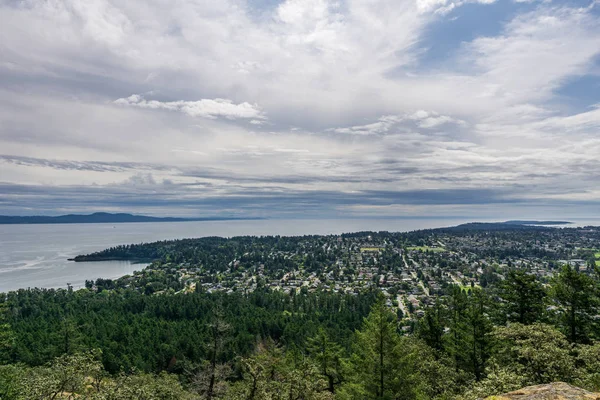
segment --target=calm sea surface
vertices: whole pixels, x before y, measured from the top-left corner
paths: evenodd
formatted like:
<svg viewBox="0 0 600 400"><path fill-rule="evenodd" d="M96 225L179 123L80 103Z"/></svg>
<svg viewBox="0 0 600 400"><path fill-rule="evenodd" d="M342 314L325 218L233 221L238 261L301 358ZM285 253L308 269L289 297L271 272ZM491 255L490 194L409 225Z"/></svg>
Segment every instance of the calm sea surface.
<svg viewBox="0 0 600 400"><path fill-rule="evenodd" d="M0 292L32 287L57 288L72 284L75 288L83 286L86 279L107 278L115 278L142 269L147 264L134 264L116 261L73 263L66 259L79 255L101 250L115 245L156 241L166 239L191 238L208 236L275 235L336 234L361 231L404 231L451 226L470 221L466 219L390 219L314 220L296 219L290 220L218 221L200 222L150 223L92 224L0 225ZM579 221L573 220L578 225L600 225L600 220Z"/></svg>

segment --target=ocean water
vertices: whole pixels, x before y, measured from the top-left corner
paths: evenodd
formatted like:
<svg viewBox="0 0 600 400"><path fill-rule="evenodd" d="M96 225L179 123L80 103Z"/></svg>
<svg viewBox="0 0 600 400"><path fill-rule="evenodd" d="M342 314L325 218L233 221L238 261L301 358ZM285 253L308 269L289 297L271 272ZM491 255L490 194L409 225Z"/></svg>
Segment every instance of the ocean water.
<svg viewBox="0 0 600 400"><path fill-rule="evenodd" d="M213 236L228 237L246 235L282 235L289 236L315 234L337 234L361 231L405 231L452 226L467 222L469 219L456 219L416 218L412 219L349 219L317 220L303 219L285 220L279 219L263 220L215 221L160 223L81 224L0 225L0 292L32 287L54 288L66 287L68 283L77 288L83 286L86 279L107 278L116 278L144 268L146 264L135 264L119 261L74 263L66 260L80 254L86 254L120 244L150 242L159 240ZM579 220L574 225L600 225L600 220Z"/></svg>

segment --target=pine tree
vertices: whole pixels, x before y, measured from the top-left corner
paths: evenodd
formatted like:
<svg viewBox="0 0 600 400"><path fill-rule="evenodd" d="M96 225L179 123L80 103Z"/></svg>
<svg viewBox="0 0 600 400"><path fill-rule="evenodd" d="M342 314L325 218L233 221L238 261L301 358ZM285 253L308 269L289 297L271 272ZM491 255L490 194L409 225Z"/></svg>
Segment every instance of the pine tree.
<svg viewBox="0 0 600 400"><path fill-rule="evenodd" d="M465 315L465 324L468 333L464 345L464 351L468 358L471 365L466 369L473 373L478 382L482 379L486 363L490 355L490 339L488 335L492 329L492 325L487 315L487 298L485 293L480 289L473 289L470 293L468 306Z"/></svg>
<svg viewBox="0 0 600 400"><path fill-rule="evenodd" d="M1 303L0 306L0 365L7 362L10 362L12 358L11 354L13 349L13 343L15 338L10 325L7 321L7 317L8 309L5 304Z"/></svg>
<svg viewBox="0 0 600 400"><path fill-rule="evenodd" d="M384 297L380 296L373 306L369 315L364 320L362 329L356 332L354 351L351 361L353 375L351 384L346 387L346 391L353 393L345 397L361 397L371 399L385 399L398 398L402 392L410 393L410 388L403 387L402 364L403 358L401 353L400 338L397 332L396 323L396 318L393 312L386 307Z"/></svg>
<svg viewBox="0 0 600 400"><path fill-rule="evenodd" d="M221 303L218 303L213 314L211 323L208 326L208 338L206 347L209 358L201 370L193 377L193 385L198 393L208 400L219 398L225 392L226 388L224 382L226 378L230 375L231 367L227 364L219 363L219 359L223 353L225 345L229 340L229 332L231 328L229 324L225 322Z"/></svg>
<svg viewBox="0 0 600 400"><path fill-rule="evenodd" d="M342 382L341 369L342 349L338 344L332 341L326 331L321 327L314 337L308 339L307 349L310 356L312 357L319 367L320 374L325 377L328 383L327 390L334 394L336 387Z"/></svg>
<svg viewBox="0 0 600 400"><path fill-rule="evenodd" d="M523 324L531 324L540 320L544 311L546 292L544 288L534 275L527 274L524 270L510 270L505 279L499 285L498 295L503 302L500 308L502 314L501 319L503 323L506 320Z"/></svg>
<svg viewBox="0 0 600 400"><path fill-rule="evenodd" d="M319 373L318 367L309 359L295 352L286 353L270 339L258 344L255 354L240 361L243 379L235 383L227 394L227 399L240 400L284 399L289 400L333 400L333 394L323 388L327 385Z"/></svg>
<svg viewBox="0 0 600 400"><path fill-rule="evenodd" d="M577 342L584 343L589 342L593 324L593 317L597 314L598 308L598 299L596 293L597 288L596 283L593 279L584 273L577 271L568 265L564 265L559 274L552 279L551 298L559 309L559 322L562 326L565 333L570 342Z"/></svg>
<svg viewBox="0 0 600 400"><path fill-rule="evenodd" d="M423 318L419 322L417 330L417 336L425 342L430 347L434 350L437 359L444 350L443 339L445 326L444 325L444 310L439 300L436 300L432 308L427 309Z"/></svg>
<svg viewBox="0 0 600 400"><path fill-rule="evenodd" d="M458 286L454 284L451 288L451 292L447 300L447 305L449 332L445 337L445 347L447 352L453 360L455 366L455 370L464 369L466 364L465 355L463 351L463 345L467 333L464 321L467 305L467 294Z"/></svg>
<svg viewBox="0 0 600 400"><path fill-rule="evenodd" d="M447 351L454 360L456 371L460 369L468 372L474 376L476 380L480 380L483 376L486 361L489 357L490 345L488 334L493 327L488 317L487 298L482 290L476 288L467 293L456 285L452 290L448 306L450 317L449 321L450 331L446 337Z"/></svg>

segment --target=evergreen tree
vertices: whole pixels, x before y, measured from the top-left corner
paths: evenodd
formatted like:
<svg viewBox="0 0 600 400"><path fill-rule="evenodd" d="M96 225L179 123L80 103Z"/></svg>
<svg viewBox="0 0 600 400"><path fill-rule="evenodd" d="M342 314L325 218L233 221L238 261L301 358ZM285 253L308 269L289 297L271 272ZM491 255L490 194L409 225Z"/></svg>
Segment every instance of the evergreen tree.
<svg viewBox="0 0 600 400"><path fill-rule="evenodd" d="M436 358L439 358L444 349L443 339L445 326L444 315L444 310L440 301L437 298L433 306L426 310L424 317L419 320L417 331L417 336L422 339L425 343L435 351Z"/></svg>
<svg viewBox="0 0 600 400"><path fill-rule="evenodd" d="M352 375L351 381L343 387L341 398L394 399L414 398L414 388L410 383L410 373L407 369L409 355L403 352L403 348L397 330L396 318L393 312L385 306L385 297L381 296L373 306L369 315L364 320L362 329L356 332L354 347L354 352L350 360Z"/></svg>
<svg viewBox="0 0 600 400"><path fill-rule="evenodd" d="M523 324L531 324L540 320L544 311L546 292L543 286L534 275L527 274L524 270L512 270L508 272L505 280L498 285L498 295L502 302L500 308L501 314L501 321L517 322Z"/></svg>
<svg viewBox="0 0 600 400"><path fill-rule="evenodd" d="M466 292L461 289L458 285L452 285L447 301L447 305L449 332L445 337L445 347L447 352L453 360L457 372L460 369L464 369L467 362L465 358L465 354L463 350L463 346L467 333L464 321L467 305L467 297Z"/></svg>
<svg viewBox="0 0 600 400"><path fill-rule="evenodd" d="M306 357L300 357L292 352L286 353L270 339L258 344L255 354L241 360L242 375L243 379L235 383L227 394L227 399L238 400L261 400L265 399L305 400L333 400L333 394L322 388L326 387L326 383L319 374L318 366Z"/></svg>
<svg viewBox="0 0 600 400"><path fill-rule="evenodd" d="M197 374L195 383L198 390L207 400L211 400L219 396L226 390L223 388L225 378L227 378L229 370L229 366L218 362L224 350L225 345L229 340L228 333L232 327L224 320L222 305L218 303L214 311L211 322L208 326L208 339L206 345L207 352L209 357L207 364L201 372Z"/></svg>
<svg viewBox="0 0 600 400"><path fill-rule="evenodd" d="M570 342L577 342L584 343L589 342L592 334L592 329L594 322L593 317L598 313L598 299L596 293L597 288L596 283L593 279L584 273L582 273L567 265L561 268L560 273L553 278L551 290L551 298L558 307L559 315L559 322Z"/></svg>
<svg viewBox="0 0 600 400"><path fill-rule="evenodd" d="M468 357L470 365L466 369L474 374L477 381L481 380L483 376L486 363L490 355L490 349L491 345L489 335L492 329L492 325L488 317L488 300L486 294L480 289L472 289L470 293L468 306L465 315L465 326L467 330L467 334L465 337L465 342L462 347L464 352Z"/></svg>
<svg viewBox="0 0 600 400"><path fill-rule="evenodd" d="M322 327L314 337L308 339L307 349L309 354L318 365L320 373L327 381L327 390L335 394L336 386L340 384L342 380L341 369L342 349L338 344L332 341L326 331Z"/></svg>
<svg viewBox="0 0 600 400"><path fill-rule="evenodd" d="M8 320L7 316L8 310L7 306L3 303L0 303L0 365L12 361L13 344L15 337L10 325L7 321Z"/></svg>
<svg viewBox="0 0 600 400"><path fill-rule="evenodd" d="M488 335L492 327L488 314L487 298L482 290L477 288L470 290L469 294L457 286L453 286L448 306L450 317L450 331L446 338L448 352L454 360L455 368L466 371L473 375L476 380L482 379L491 344Z"/></svg>

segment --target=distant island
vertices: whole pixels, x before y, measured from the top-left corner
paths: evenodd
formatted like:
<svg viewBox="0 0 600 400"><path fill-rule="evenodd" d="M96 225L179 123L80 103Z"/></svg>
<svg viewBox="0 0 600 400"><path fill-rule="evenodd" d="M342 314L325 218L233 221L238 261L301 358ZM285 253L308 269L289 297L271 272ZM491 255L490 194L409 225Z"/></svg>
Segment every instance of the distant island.
<svg viewBox="0 0 600 400"><path fill-rule="evenodd" d="M498 222L471 222L451 227L443 228L440 230L449 231L477 230L482 231L486 230L497 231L533 230L539 230L550 229L549 226L555 226L572 224L571 222L563 221L546 221L524 220L510 220L512 221Z"/></svg>
<svg viewBox="0 0 600 400"><path fill-rule="evenodd" d="M165 217L155 217L122 213L116 213L96 212L96 213L84 215L80 214L72 214L57 216L8 216L0 215L0 224L59 224L82 223L128 223L151 222L177 222L200 221L214 221L237 220L253 220L262 218L219 217L189 218Z"/></svg>
<svg viewBox="0 0 600 400"><path fill-rule="evenodd" d="M512 220L508 221L505 221L504 224L515 225L563 225L570 224L573 222L565 221L546 221L526 220Z"/></svg>

